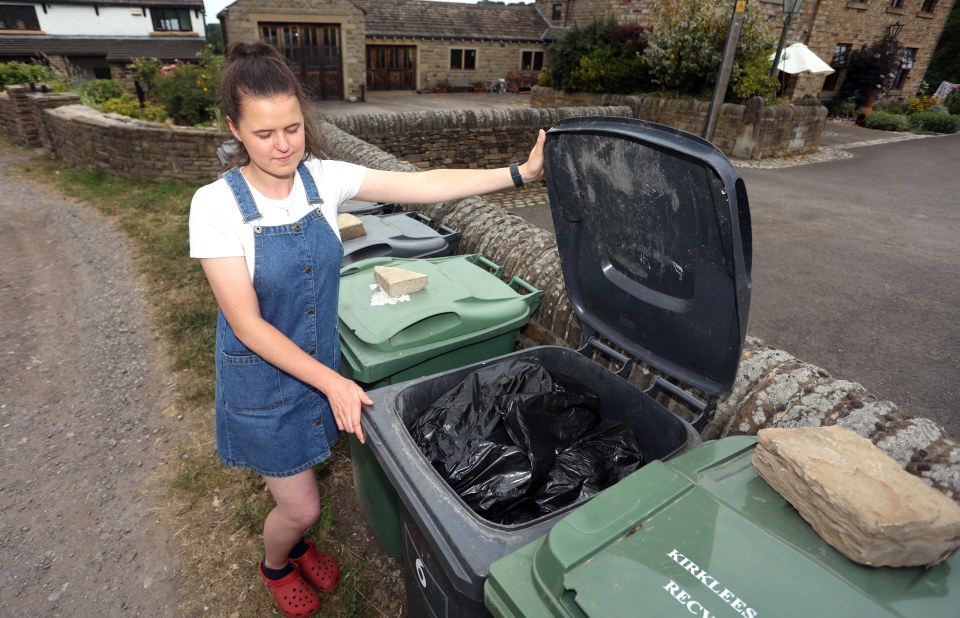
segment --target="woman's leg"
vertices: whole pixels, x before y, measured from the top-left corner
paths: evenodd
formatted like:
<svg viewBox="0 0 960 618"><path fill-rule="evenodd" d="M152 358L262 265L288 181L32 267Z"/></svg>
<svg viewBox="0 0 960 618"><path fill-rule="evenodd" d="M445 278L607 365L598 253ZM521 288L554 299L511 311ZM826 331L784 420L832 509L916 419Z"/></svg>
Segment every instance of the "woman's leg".
<svg viewBox="0 0 960 618"><path fill-rule="evenodd" d="M287 565L289 552L301 539L305 531L319 519L320 512L319 491L313 468L285 478L263 477L277 505L267 517L264 524L265 566L272 569L281 569Z"/></svg>

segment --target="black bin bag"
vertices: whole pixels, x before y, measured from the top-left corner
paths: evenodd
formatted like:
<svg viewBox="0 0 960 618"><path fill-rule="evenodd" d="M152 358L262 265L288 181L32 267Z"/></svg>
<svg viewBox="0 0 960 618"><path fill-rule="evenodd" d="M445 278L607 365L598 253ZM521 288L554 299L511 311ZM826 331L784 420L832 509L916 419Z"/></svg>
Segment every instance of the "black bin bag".
<svg viewBox="0 0 960 618"><path fill-rule="evenodd" d="M423 455L451 487L478 515L500 524L524 523L588 498L639 468L644 458L632 430L621 422L601 418L598 412L599 400L596 394L584 386L552 374L532 359L514 359L484 367L467 375L464 380L433 403L407 427Z"/></svg>

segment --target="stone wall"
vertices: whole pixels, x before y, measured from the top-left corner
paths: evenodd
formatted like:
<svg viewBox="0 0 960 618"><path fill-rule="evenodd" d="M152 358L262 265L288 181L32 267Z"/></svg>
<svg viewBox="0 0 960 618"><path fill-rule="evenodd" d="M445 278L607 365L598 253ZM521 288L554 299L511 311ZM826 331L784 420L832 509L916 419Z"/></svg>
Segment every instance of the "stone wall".
<svg viewBox="0 0 960 618"><path fill-rule="evenodd" d="M208 182L216 179L222 169L216 156L216 149L229 135L212 128L171 127L164 124L143 121L113 114L105 114L83 105L68 105L45 112L51 150L69 165L82 169L98 167L123 178L153 180L174 180L186 182Z"/></svg>
<svg viewBox="0 0 960 618"><path fill-rule="evenodd" d="M376 114L327 116L325 120L343 130L420 168L441 167L482 168L506 165L512 161L524 161L528 155L538 129L547 129L562 118L587 115L629 116L631 112L628 107L606 107L576 108L467 110L438 112L412 112L396 114Z"/></svg>
<svg viewBox="0 0 960 618"><path fill-rule="evenodd" d="M873 441L903 467L960 503L960 445L931 420L907 417L890 401L879 401L858 384L834 378L825 370L801 361L783 351L770 348L761 341L748 336L732 392L718 402L715 419L704 428L703 437L709 439L738 434L755 434L759 428L837 424L847 426ZM506 279L518 275L547 294L524 332L523 345L553 344L568 347L580 347L583 331L566 295L555 237L479 197L459 201L418 207L429 216L462 233L460 253L479 252L504 267ZM328 124L323 129L329 154L333 157L375 168L414 172L419 168ZM629 379L642 388L650 384L655 371L637 364Z"/></svg>
<svg viewBox="0 0 960 618"><path fill-rule="evenodd" d="M79 95L75 93L59 93L36 91L25 85L9 85L5 87L4 97L0 99L0 128L13 138L29 146L46 146L47 130L44 116L41 110L79 103Z"/></svg>
<svg viewBox="0 0 960 618"><path fill-rule="evenodd" d="M798 154L815 151L819 146L828 111L823 106L765 106L760 98L754 98L746 105L722 104L712 142L726 155L753 159L786 154ZM568 93L538 86L533 88L531 104L536 107L591 106L625 106L631 108L633 117L666 125L702 136L709 110L709 102L679 99L665 99L651 95L618 95L587 93Z"/></svg>

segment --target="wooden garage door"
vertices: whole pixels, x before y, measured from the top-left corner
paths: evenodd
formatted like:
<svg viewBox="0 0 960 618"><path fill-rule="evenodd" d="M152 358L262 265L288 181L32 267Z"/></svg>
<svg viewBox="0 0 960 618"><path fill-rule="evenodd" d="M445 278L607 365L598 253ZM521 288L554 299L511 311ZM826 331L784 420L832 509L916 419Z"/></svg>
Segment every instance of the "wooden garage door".
<svg viewBox="0 0 960 618"><path fill-rule="evenodd" d="M260 24L262 38L282 52L313 98L328 100L338 100L343 98L342 48L339 24Z"/></svg>
<svg viewBox="0 0 960 618"><path fill-rule="evenodd" d="M372 90L412 90L416 88L416 46L367 45L367 89Z"/></svg>

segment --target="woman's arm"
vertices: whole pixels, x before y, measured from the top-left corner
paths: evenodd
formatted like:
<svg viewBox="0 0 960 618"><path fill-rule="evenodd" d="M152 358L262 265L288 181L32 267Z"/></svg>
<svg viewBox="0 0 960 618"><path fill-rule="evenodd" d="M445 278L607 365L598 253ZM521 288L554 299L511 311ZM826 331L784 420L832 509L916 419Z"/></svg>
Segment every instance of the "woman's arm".
<svg viewBox="0 0 960 618"><path fill-rule="evenodd" d="M306 353L280 331L262 318L257 297L250 280L244 257L227 257L223 258L203 258L200 262L221 310L239 340L266 361L285 372L317 388L327 396L339 429L351 433L355 433L360 441L365 442L360 422L361 404L373 405L372 401L356 383L341 376Z"/></svg>
<svg viewBox="0 0 960 618"><path fill-rule="evenodd" d="M418 173L396 172L368 169L355 199L370 201L404 203L436 203L494 192L515 186L508 167L492 169L439 169ZM527 161L518 167L524 182L532 182L543 177L543 146L545 139L544 131L540 130L535 144Z"/></svg>

